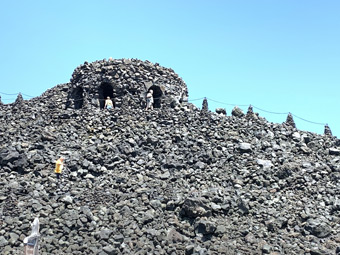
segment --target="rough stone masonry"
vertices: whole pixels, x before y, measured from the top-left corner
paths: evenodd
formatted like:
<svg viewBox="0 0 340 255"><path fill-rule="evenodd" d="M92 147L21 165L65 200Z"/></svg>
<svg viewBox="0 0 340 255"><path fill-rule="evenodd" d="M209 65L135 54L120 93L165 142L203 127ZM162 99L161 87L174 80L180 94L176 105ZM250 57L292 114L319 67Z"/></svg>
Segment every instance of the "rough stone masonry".
<svg viewBox="0 0 340 255"><path fill-rule="evenodd" d="M204 113L186 100L188 93L185 83L170 69L146 61L123 59L85 63L76 69L69 83L57 85L40 96L27 101L19 98L14 104L0 104L0 254L22 254L24 238L30 233L32 220L38 216L40 223L40 254L47 254L228 254L340 254L340 159L339 140L328 132L324 135L298 130L290 121L281 124L268 122L250 109L247 114L241 114L238 108L229 116L208 111ZM144 111L144 94L152 87L156 92L160 104L152 111ZM61 155L66 158L66 168L60 183L54 177L54 162ZM101 100L106 96L114 98L117 107L112 111L102 110Z"/></svg>

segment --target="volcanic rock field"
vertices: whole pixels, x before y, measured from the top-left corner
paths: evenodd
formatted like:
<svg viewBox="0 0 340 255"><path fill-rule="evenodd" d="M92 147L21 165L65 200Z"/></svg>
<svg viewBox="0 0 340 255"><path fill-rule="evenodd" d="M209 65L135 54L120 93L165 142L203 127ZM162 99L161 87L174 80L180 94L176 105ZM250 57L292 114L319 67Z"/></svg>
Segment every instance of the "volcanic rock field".
<svg viewBox="0 0 340 255"><path fill-rule="evenodd" d="M23 239L31 233L31 224L36 216L40 222L40 254L97 254L102 255L125 254L229 254L302 254L309 255L340 254L340 140L328 132L322 135L297 129L292 118L281 124L269 122L250 108L246 114L237 108L227 115L221 109L216 113L208 110L206 106L200 109L188 102L186 85L173 70L147 61L110 59L87 63L77 67L69 82L55 86L38 97L26 101L19 95L15 103L0 105L0 254L23 254ZM145 94L151 87L156 93L154 110L145 111ZM61 156L65 156L65 167L61 180L57 180L54 173L55 161ZM110 111L102 108L102 100L107 96L114 97L116 108Z"/></svg>

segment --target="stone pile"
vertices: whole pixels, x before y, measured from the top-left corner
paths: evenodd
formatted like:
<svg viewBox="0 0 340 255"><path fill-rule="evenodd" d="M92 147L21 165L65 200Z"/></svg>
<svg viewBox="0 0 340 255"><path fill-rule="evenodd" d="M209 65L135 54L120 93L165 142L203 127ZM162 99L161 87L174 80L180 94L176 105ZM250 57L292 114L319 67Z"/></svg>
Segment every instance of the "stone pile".
<svg viewBox="0 0 340 255"><path fill-rule="evenodd" d="M298 130L290 124L271 123L250 111L245 115L237 108L231 116L208 112L204 114L196 107L186 102L170 107L163 107L147 112L135 105L117 108L112 111L84 107L80 109L66 108L72 82L55 86L37 98L17 104L0 106L0 254L22 254L24 238L30 233L32 220L38 216L40 223L40 254L47 254L273 254L336 254L340 249L340 164L339 140L335 136L317 134ZM67 165L61 181L57 181L54 175L54 162L61 155L65 156Z"/></svg>

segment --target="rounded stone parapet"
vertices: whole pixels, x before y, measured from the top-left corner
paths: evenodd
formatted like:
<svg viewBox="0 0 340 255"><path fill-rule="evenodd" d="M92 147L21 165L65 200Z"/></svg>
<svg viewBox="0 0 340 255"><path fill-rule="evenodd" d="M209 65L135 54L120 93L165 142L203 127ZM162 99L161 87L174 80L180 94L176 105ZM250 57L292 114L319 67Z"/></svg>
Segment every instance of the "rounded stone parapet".
<svg viewBox="0 0 340 255"><path fill-rule="evenodd" d="M153 90L154 104L154 108L170 107L173 101L177 101L181 102L186 100L188 96L188 91L185 82L171 69L160 66L158 63L154 64L148 61L143 61L136 59L111 59L97 61L90 63L86 62L75 69L70 80L71 84L69 91L67 107L78 109L82 108L93 107L104 108L105 98L110 97L114 102L115 107L123 107L128 104L131 107L145 107L146 95L149 90Z"/></svg>

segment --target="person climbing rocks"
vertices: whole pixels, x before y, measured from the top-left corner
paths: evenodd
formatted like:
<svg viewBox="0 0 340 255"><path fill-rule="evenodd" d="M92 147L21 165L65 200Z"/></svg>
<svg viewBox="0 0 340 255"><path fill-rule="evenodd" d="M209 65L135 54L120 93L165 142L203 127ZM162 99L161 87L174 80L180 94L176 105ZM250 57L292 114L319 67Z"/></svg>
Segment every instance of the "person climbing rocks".
<svg viewBox="0 0 340 255"><path fill-rule="evenodd" d="M59 181L64 165L64 157L60 157L56 162L55 173L56 173L56 177Z"/></svg>
<svg viewBox="0 0 340 255"><path fill-rule="evenodd" d="M105 101L104 109L105 108L109 110L113 108L113 102L110 98L109 95Z"/></svg>
<svg viewBox="0 0 340 255"><path fill-rule="evenodd" d="M146 101L146 107L145 111L146 110L150 109L153 110L153 102L154 104L153 95L153 90L149 90L148 94L147 92Z"/></svg>

